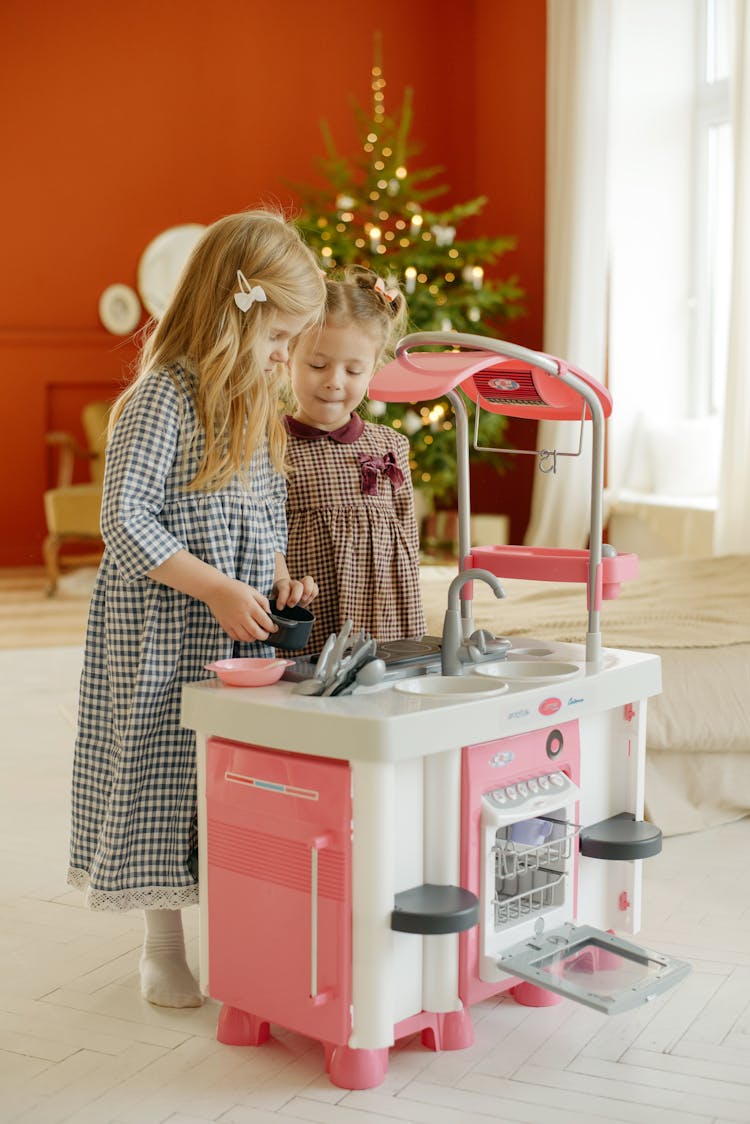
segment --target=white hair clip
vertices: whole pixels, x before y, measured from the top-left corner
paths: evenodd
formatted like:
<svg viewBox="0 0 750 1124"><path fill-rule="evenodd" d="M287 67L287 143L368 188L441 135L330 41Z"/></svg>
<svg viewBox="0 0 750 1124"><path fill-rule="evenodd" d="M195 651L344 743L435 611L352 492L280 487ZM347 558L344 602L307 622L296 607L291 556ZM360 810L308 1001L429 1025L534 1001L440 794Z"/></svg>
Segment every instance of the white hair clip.
<svg viewBox="0 0 750 1124"><path fill-rule="evenodd" d="M396 297L400 296L398 288L390 289L386 289L382 278L377 278L373 287L375 291L379 293L387 300L389 304L392 304Z"/></svg>
<svg viewBox="0 0 750 1124"><path fill-rule="evenodd" d="M237 307L245 314L256 301L266 301L267 297L263 288L259 285L252 286L240 269L237 272L237 279L240 287L238 291L234 293L234 301Z"/></svg>

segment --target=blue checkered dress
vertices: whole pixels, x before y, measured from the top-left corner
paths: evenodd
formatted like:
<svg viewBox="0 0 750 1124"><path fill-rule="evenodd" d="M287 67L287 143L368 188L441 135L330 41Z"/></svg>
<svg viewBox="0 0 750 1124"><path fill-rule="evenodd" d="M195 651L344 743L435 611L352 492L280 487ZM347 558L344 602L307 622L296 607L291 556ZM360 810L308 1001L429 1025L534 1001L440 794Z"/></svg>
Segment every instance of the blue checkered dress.
<svg viewBox="0 0 750 1124"><path fill-rule="evenodd" d="M93 909L178 908L197 901L197 844L194 734L179 725L182 684L206 678L204 663L236 655L272 655L268 645L235 643L224 633L204 604L144 576L182 547L223 572L269 594L274 578L274 553L286 549L285 482L272 466L265 448L255 454L247 487L240 478L218 492L189 492L186 487L197 471L203 445L189 393L189 374L179 366L152 373L143 381L119 419L107 451L102 518L105 551L96 581L89 613L72 782L72 823L69 883L87 891L87 904Z"/></svg>

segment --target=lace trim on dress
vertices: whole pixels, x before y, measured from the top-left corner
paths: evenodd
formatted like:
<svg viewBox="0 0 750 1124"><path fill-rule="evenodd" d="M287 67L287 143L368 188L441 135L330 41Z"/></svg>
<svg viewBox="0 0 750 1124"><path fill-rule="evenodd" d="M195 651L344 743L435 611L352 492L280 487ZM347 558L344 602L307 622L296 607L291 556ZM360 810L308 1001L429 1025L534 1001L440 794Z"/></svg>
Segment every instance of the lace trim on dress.
<svg viewBox="0 0 750 1124"><path fill-rule="evenodd" d="M197 884L184 887L149 887L112 892L93 890L90 886L88 873L83 870L70 868L67 878L68 885L85 892L84 904L91 910L106 911L126 911L136 909L177 909L198 903L199 897Z"/></svg>

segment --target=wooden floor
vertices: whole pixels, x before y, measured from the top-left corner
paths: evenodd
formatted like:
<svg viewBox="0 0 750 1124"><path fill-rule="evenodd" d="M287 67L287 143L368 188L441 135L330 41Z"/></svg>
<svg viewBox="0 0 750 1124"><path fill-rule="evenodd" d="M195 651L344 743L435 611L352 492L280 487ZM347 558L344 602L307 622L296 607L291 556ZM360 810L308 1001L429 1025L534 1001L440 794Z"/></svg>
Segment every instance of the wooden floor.
<svg viewBox="0 0 750 1124"><path fill-rule="evenodd" d="M46 571L41 567L29 568L0 568L0 649L9 649L79 645L84 641L87 614L94 573L90 568L72 571L61 578L58 591L51 598L47 594L48 582Z"/></svg>
<svg viewBox="0 0 750 1124"><path fill-rule="evenodd" d="M209 1000L201 1010L169 1011L145 1004L137 989L137 967L142 928L139 914L91 914L65 884L70 766L86 597L69 609L48 603L30 574L2 584L0 674L4 769L0 806L0 1122L99 1124L267 1124L280 1119L335 1124L479 1124L490 1121L569 1124L624 1121L634 1124L723 1124L750 1119L750 818L707 832L667 839L662 854L646 861L643 944L691 961L693 972L678 988L636 1013L608 1018L567 1001L552 1008L522 1008L509 999L487 1001L472 1009L476 1042L466 1050L435 1055L411 1037L392 1050L387 1080L374 1091L350 1092L333 1087L325 1076L322 1047L306 1038L272 1027L272 1040L258 1048L232 1048L215 1042L217 1005ZM191 963L197 963L196 911L184 911ZM73 644L44 647L46 640L64 635L79 637ZM20 633L22 643L6 643Z"/></svg>

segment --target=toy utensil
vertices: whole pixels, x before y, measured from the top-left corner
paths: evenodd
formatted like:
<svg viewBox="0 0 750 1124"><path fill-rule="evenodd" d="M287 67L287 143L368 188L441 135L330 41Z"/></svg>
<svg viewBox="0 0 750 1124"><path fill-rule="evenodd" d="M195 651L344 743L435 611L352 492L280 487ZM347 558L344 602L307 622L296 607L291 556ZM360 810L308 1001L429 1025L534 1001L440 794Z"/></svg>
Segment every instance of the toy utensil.
<svg viewBox="0 0 750 1124"><path fill-rule="evenodd" d="M339 661L339 668L333 677L329 677L324 685L321 696L330 696L336 693L345 683L349 674L348 659L343 662Z"/></svg>
<svg viewBox="0 0 750 1124"><path fill-rule="evenodd" d="M353 627L353 619L347 619L341 629L336 639L327 669L330 674L337 674L340 669L340 663L343 657L346 646Z"/></svg>
<svg viewBox="0 0 750 1124"><path fill-rule="evenodd" d="M322 695L327 696L338 694L341 689L348 683L352 673L352 669L356 660L356 667L359 667L362 661L359 657L351 654L339 660L335 666L333 675L327 677Z"/></svg>
<svg viewBox="0 0 750 1124"><path fill-rule="evenodd" d="M375 686L383 680L386 672L386 667L385 662L381 659L377 658L371 660L361 667L356 676L356 685L365 686Z"/></svg>
<svg viewBox="0 0 750 1124"><path fill-rule="evenodd" d="M334 668L336 663L341 660L346 648L346 642L352 634L352 630L354 623L350 616L344 622L341 628L341 632L336 636L336 640L333 647L333 654L331 657L331 664Z"/></svg>
<svg viewBox="0 0 750 1124"><path fill-rule="evenodd" d="M346 660L342 665L338 674L330 690L324 690L324 694L329 693L333 695L337 695L347 688L352 683L357 672L360 668L375 656L377 644L373 639L364 643L353 653Z"/></svg>
<svg viewBox="0 0 750 1124"><path fill-rule="evenodd" d="M317 662L315 668L314 674L316 679L325 682L326 675L329 665L331 656L336 640L336 633L330 634L321 651Z"/></svg>
<svg viewBox="0 0 750 1124"><path fill-rule="evenodd" d="M356 652L365 644L370 640L370 635L364 631L366 630L360 630L353 639L351 644L352 652Z"/></svg>
<svg viewBox="0 0 750 1124"><path fill-rule="evenodd" d="M339 671L334 678L327 683L323 688L319 694L323 697L331 696L343 683L346 676L346 668L343 671Z"/></svg>
<svg viewBox="0 0 750 1124"><path fill-rule="evenodd" d="M376 658L370 660L363 665L356 674L353 682L351 682L338 693L338 697L345 695L351 695L358 686L374 686L380 683L384 678L386 671L386 667L385 663L382 659Z"/></svg>
<svg viewBox="0 0 750 1124"><path fill-rule="evenodd" d="M324 683L316 677L310 679L302 680L294 685L292 689L292 693L297 693L302 695L313 696L320 695L323 691Z"/></svg>

